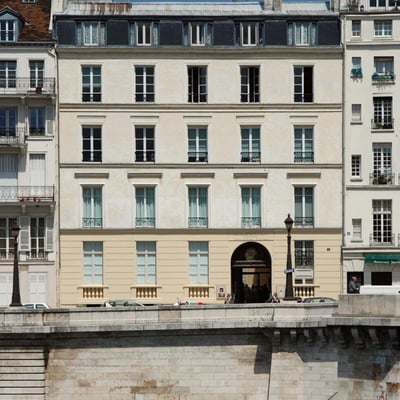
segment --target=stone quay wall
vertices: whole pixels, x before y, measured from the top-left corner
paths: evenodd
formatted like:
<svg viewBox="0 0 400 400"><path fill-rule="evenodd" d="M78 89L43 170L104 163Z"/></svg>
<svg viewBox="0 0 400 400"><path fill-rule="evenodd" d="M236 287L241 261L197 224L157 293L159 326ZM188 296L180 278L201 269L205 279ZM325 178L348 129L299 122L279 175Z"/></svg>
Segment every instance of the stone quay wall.
<svg viewBox="0 0 400 400"><path fill-rule="evenodd" d="M291 400L400 399L400 361L399 340L400 318L400 296L342 296L338 304L277 304L186 307L152 307L141 309L63 309L34 312L18 309L8 309L0 311L0 400L62 400L80 397L85 400L201 400L205 399L240 400Z"/></svg>

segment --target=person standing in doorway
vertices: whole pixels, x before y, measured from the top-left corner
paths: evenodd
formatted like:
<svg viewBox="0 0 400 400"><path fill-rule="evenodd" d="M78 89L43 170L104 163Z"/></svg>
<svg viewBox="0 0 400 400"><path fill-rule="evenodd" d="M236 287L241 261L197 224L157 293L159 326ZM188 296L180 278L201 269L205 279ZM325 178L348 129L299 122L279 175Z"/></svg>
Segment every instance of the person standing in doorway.
<svg viewBox="0 0 400 400"><path fill-rule="evenodd" d="M359 286L358 281L356 276L352 276L350 282L349 280L348 288L348 292L351 294L359 294Z"/></svg>

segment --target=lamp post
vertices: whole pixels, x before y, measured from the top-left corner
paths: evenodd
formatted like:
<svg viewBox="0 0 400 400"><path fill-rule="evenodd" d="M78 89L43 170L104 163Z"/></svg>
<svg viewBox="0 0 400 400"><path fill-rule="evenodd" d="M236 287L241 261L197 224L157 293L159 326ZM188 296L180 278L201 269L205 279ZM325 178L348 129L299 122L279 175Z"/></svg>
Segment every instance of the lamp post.
<svg viewBox="0 0 400 400"><path fill-rule="evenodd" d="M12 301L9 307L18 307L22 306L21 302L20 293L19 276L18 253L18 235L21 227L17 224L11 224L11 234L14 238L14 257L13 276L13 280Z"/></svg>
<svg viewBox="0 0 400 400"><path fill-rule="evenodd" d="M289 213L284 222L287 230L287 257L286 268L285 273L286 273L285 300L295 300L293 293L292 267L291 252L291 231L293 224L294 220L290 217Z"/></svg>

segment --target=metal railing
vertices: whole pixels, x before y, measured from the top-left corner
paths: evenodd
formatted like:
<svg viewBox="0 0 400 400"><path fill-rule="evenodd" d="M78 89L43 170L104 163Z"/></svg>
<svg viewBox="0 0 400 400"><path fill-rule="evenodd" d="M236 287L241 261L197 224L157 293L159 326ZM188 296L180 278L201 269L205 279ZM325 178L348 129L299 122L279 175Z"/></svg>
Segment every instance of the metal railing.
<svg viewBox="0 0 400 400"><path fill-rule="evenodd" d="M37 202L44 201L54 201L54 186L0 186L0 202L5 201L33 201Z"/></svg>
<svg viewBox="0 0 400 400"><path fill-rule="evenodd" d="M17 78L0 78L0 95L30 94L35 95L42 95L55 94L55 78L51 78L33 79L26 77L21 77Z"/></svg>
<svg viewBox="0 0 400 400"><path fill-rule="evenodd" d="M84 216L82 224L84 228L102 228L102 218L85 218Z"/></svg>
<svg viewBox="0 0 400 400"><path fill-rule="evenodd" d="M260 157L261 153L258 151L254 151L256 152L241 152L241 162L260 162Z"/></svg>
<svg viewBox="0 0 400 400"><path fill-rule="evenodd" d="M188 224L189 228L207 228L208 226L208 218L206 217L189 217L188 220Z"/></svg>
<svg viewBox="0 0 400 400"><path fill-rule="evenodd" d="M295 217L294 219L294 223L296 227L314 227L314 217Z"/></svg>
<svg viewBox="0 0 400 400"><path fill-rule="evenodd" d="M0 146L2 145L6 145L8 146L13 145L20 146L24 144L25 137L26 131L25 127L15 127L11 128L0 128Z"/></svg>
<svg viewBox="0 0 400 400"><path fill-rule="evenodd" d="M155 160L155 152L154 150L151 150L147 151L135 151L135 161L138 162L154 162Z"/></svg>
<svg viewBox="0 0 400 400"><path fill-rule="evenodd" d="M314 266L314 251L312 250L296 250L294 251L295 259L295 263L296 269L309 268Z"/></svg>
<svg viewBox="0 0 400 400"><path fill-rule="evenodd" d="M354 68L352 69L351 70L351 77L354 78L361 78L363 77L362 68Z"/></svg>
<svg viewBox="0 0 400 400"><path fill-rule="evenodd" d="M379 247L390 246L394 246L395 244L395 234L383 233L379 234L373 233L371 235L370 233L370 238L369 243L370 241L370 246Z"/></svg>
<svg viewBox="0 0 400 400"><path fill-rule="evenodd" d="M136 228L154 228L155 226L155 218L136 218L135 224Z"/></svg>
<svg viewBox="0 0 400 400"><path fill-rule="evenodd" d="M207 162L208 160L208 152L206 151L201 151L199 152L188 152L188 162Z"/></svg>
<svg viewBox="0 0 400 400"><path fill-rule="evenodd" d="M369 184L372 185L394 185L395 183L395 174L391 173L384 173L374 172L369 174Z"/></svg>
<svg viewBox="0 0 400 400"><path fill-rule="evenodd" d="M261 217L242 217L241 220L241 227L244 228L260 228L261 226Z"/></svg>
<svg viewBox="0 0 400 400"><path fill-rule="evenodd" d="M372 79L373 83L383 83L381 84L388 83L394 83L395 81L396 75L393 73L376 73L372 74Z"/></svg>
<svg viewBox="0 0 400 400"><path fill-rule="evenodd" d="M314 161L314 152L312 151L295 151L294 154L294 162L297 163L313 163Z"/></svg>
<svg viewBox="0 0 400 400"><path fill-rule="evenodd" d="M394 119L392 118L373 118L375 119L371 119L371 128L375 130L380 130L393 129L394 123Z"/></svg>

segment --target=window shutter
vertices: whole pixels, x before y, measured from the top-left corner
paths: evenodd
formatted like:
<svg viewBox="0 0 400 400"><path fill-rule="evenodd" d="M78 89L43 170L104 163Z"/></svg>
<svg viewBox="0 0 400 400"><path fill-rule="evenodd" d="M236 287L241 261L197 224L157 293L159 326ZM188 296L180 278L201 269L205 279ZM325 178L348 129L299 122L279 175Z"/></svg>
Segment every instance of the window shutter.
<svg viewBox="0 0 400 400"><path fill-rule="evenodd" d="M52 107L46 107L46 135L54 135L54 108Z"/></svg>
<svg viewBox="0 0 400 400"><path fill-rule="evenodd" d="M233 21L216 21L213 25L213 44L216 46L235 46L235 27Z"/></svg>
<svg viewBox="0 0 400 400"><path fill-rule="evenodd" d="M160 36L160 45L183 45L183 25L181 21L162 21L159 26Z"/></svg>
<svg viewBox="0 0 400 400"><path fill-rule="evenodd" d="M26 216L21 216L20 219L20 225L21 229L19 235L19 247L20 251L30 251L30 217Z"/></svg>
<svg viewBox="0 0 400 400"><path fill-rule="evenodd" d="M107 22L107 45L129 45L129 26L128 21L119 20L111 20Z"/></svg>
<svg viewBox="0 0 400 400"><path fill-rule="evenodd" d="M57 22L57 35L58 43L61 45L75 45L76 38L75 31L75 22L66 20L65 21L61 21Z"/></svg>
<svg viewBox="0 0 400 400"><path fill-rule="evenodd" d="M53 235L54 231L54 217L52 216L47 216L46 219L46 249L49 253L54 251L54 239Z"/></svg>
<svg viewBox="0 0 400 400"><path fill-rule="evenodd" d="M264 41L265 45L272 45L287 46L287 22L280 20L265 21L264 37Z"/></svg>
<svg viewBox="0 0 400 400"><path fill-rule="evenodd" d="M340 45L340 30L339 21L318 21L318 45Z"/></svg>

